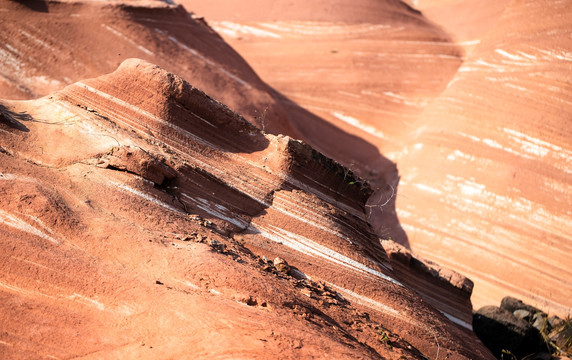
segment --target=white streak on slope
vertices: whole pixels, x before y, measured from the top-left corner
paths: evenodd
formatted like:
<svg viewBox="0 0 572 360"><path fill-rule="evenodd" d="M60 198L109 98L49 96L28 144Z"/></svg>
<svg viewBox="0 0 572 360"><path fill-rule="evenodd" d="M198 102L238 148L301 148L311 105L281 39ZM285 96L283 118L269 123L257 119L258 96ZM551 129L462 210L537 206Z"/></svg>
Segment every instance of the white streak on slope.
<svg viewBox="0 0 572 360"><path fill-rule="evenodd" d="M142 198L153 203L165 208L174 212L181 213L182 213L182 211L153 197L147 194L141 192L133 188L132 188L125 184L112 181L109 181L109 184L116 186L121 189L126 190L126 191Z"/></svg>
<svg viewBox="0 0 572 360"><path fill-rule="evenodd" d="M68 299L73 300L78 300L82 303L86 305L90 305L95 307L99 310L104 311L106 306L102 303L93 299L84 296L76 293L73 294L67 297Z"/></svg>
<svg viewBox="0 0 572 360"><path fill-rule="evenodd" d="M42 238L56 244L60 244L57 240L37 229L29 224L18 218L0 209L0 223L6 224L8 226L15 228L19 230L24 231Z"/></svg>
<svg viewBox="0 0 572 360"><path fill-rule="evenodd" d="M518 61L522 60L522 57L520 56L511 54L501 49L495 49L495 52L499 54L512 60Z"/></svg>
<svg viewBox="0 0 572 360"><path fill-rule="evenodd" d="M137 43L120 32L102 23L102 27L106 28L107 30L111 32L115 35L127 41L140 50L148 55L152 56L155 54L154 53L142 46L137 44Z"/></svg>
<svg viewBox="0 0 572 360"><path fill-rule="evenodd" d="M472 331L473 330L472 325L445 312L441 311L441 313L451 321L456 324L461 326Z"/></svg>
<svg viewBox="0 0 572 360"><path fill-rule="evenodd" d="M438 195L442 195L443 193L442 191L426 185L425 184L417 183L415 186L419 189L424 191L432 193Z"/></svg>
<svg viewBox="0 0 572 360"><path fill-rule="evenodd" d="M198 143L211 148L222 152L223 150L219 147L203 139L188 131L183 129L176 125L158 117L153 114L146 111L140 108L115 97L104 92L94 88L88 85L78 82L84 89L113 102L127 109L131 110L135 112L159 123L162 125L167 126L180 133L184 135L190 139ZM134 127L126 123L125 124L135 129ZM199 116L193 113L196 116L201 119Z"/></svg>
<svg viewBox="0 0 572 360"><path fill-rule="evenodd" d="M23 30L20 30L20 33L29 39L46 48L50 50L54 53L55 53L54 48L36 37Z"/></svg>
<svg viewBox="0 0 572 360"><path fill-rule="evenodd" d="M195 50L178 41L177 39L170 35L165 32L158 29L154 29L159 33L167 37L171 41L193 55L197 57L209 65L213 66L221 71L223 74L239 83L250 90L251 85L237 76L231 73L220 65L214 62L206 57Z"/></svg>
<svg viewBox="0 0 572 360"><path fill-rule="evenodd" d="M241 34L248 35L252 35L264 38L281 38L281 36L273 32L267 30L263 30L252 26L239 24L228 21L222 21L213 23L213 27L217 32L222 33L226 35L231 37L238 38Z"/></svg>
<svg viewBox="0 0 572 360"><path fill-rule="evenodd" d="M386 305L374 300L356 293L347 289L338 286L332 283L327 283L327 285L333 287L338 291L343 293L359 301L358 302L378 310L384 313L399 317L400 313L396 310Z"/></svg>
<svg viewBox="0 0 572 360"><path fill-rule="evenodd" d="M385 137L383 133L372 126L364 124L359 120L353 117L343 114L339 112L333 112L332 115L342 121L359 129L379 138L384 139Z"/></svg>
<svg viewBox="0 0 572 360"><path fill-rule="evenodd" d="M181 193L182 196L195 204L196 207L204 211L209 214L214 216L220 219L228 222L242 229L246 229L249 223L239 218L231 218L223 213L232 214L230 210L223 206L219 204L212 203L205 199L201 198L194 198L184 193Z"/></svg>
<svg viewBox="0 0 572 360"><path fill-rule="evenodd" d="M380 272L370 268L329 248L315 242L307 238L273 226L265 227L252 222L249 229L260 234L270 240L280 243L300 252L308 255L321 257L327 260L341 265L356 271L367 273L403 287L401 283L390 277Z"/></svg>

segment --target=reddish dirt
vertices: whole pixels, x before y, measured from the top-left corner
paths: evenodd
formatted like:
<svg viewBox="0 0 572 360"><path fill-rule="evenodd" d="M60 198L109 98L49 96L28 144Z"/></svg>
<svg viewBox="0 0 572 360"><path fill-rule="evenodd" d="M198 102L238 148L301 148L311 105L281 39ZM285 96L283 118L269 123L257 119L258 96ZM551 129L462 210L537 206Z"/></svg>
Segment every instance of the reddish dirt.
<svg viewBox="0 0 572 360"><path fill-rule="evenodd" d="M393 273L391 263L377 237L369 231L364 207L372 189L341 166L300 142L284 136L265 135L240 116L175 75L149 63L134 59L124 62L115 73L77 83L47 97L31 101L3 101L0 137L2 168L0 175L0 227L3 233L1 270L2 328L0 343L3 358L72 357L208 358L221 357L263 358L279 352L283 358L319 357L413 359L448 357L459 359L491 358L469 330L453 323L397 279L430 275L431 271ZM454 291L450 282L435 280L434 292ZM288 261L266 261L278 256ZM466 289L464 299L468 300L470 289Z"/></svg>

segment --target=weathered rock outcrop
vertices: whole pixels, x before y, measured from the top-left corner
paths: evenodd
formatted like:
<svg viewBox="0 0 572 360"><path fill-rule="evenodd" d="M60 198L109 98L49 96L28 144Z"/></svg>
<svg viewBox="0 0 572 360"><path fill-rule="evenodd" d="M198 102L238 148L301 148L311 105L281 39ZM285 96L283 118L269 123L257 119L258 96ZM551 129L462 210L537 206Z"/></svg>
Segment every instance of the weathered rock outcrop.
<svg viewBox="0 0 572 360"><path fill-rule="evenodd" d="M357 1L317 1L301 6L299 1L274 1L253 9L245 5L240 12L218 11L215 1L202 1L193 7L249 62L270 85L334 125L369 142L398 166L400 179L389 171L394 165L354 139L332 131L326 124L300 121L299 129L318 150L362 171L362 175L380 187L383 209L375 208L370 219L378 235L395 240L421 256L466 275L475 282L473 301L478 307L497 302L508 293L565 317L572 307L571 231L572 215L570 208L571 186L572 90L570 83L572 7L565 1L519 1L429 0L409 1L423 10L423 15L398 2L361 0ZM386 220L395 209L400 222ZM386 192L397 194L389 203ZM314 11L295 11L296 6Z"/></svg>
<svg viewBox="0 0 572 360"><path fill-rule="evenodd" d="M46 95L74 82L112 72L126 58L141 58L156 64L187 79L193 79L193 83L208 94L215 97L268 132L296 135L295 131L287 121L285 111L251 67L201 19L196 19L181 6L167 1L42 1L21 1L11 0L1 2L0 46L0 99L30 99Z"/></svg>
<svg viewBox="0 0 572 360"><path fill-rule="evenodd" d="M471 280L456 272L442 267L430 261L415 256L405 247L391 240L382 240L382 246L388 255L393 271L399 280L420 294L424 300L444 313L452 321L465 328L472 329L472 305L470 298L473 288L473 284Z"/></svg>
<svg viewBox="0 0 572 360"><path fill-rule="evenodd" d="M375 187L391 183L397 175L394 161L400 157L403 135L415 130L415 119L426 105L443 91L462 63L463 51L444 30L429 21L418 11L400 0L335 0L317 0L310 2L297 0L255 1L234 1L229 7L224 0L198 1L181 0L182 5L204 17L210 25L251 64L265 81L287 98L283 99L290 121L313 147L353 169L372 181ZM292 101L318 116L310 117L297 109L290 109ZM405 241L404 234L392 229L392 238Z"/></svg>
<svg viewBox="0 0 572 360"><path fill-rule="evenodd" d="M101 358L106 356L155 358L266 357L269 352L295 358L332 354L349 358L439 358L446 355L458 359L490 358L490 354L469 331L452 323L398 279L378 238L370 232L364 209L372 190L345 168L303 143L284 136L268 136L223 105L175 75L149 63L131 59L111 74L74 84L57 93L35 101L3 101L0 134L0 218L2 257L0 268L2 329L0 351L8 357L37 356Z"/></svg>
<svg viewBox="0 0 572 360"><path fill-rule="evenodd" d="M457 0L428 4L431 0L415 2L446 29L441 29L402 1L264 1L234 2L221 9L219 1L195 2L189 9L208 15L207 21L244 55L281 94L265 85L245 61L202 20L167 2L134 0L114 2L48 1L4 1L0 3L0 98L24 99L53 94L33 102L4 101L0 107L0 227L2 231L0 282L3 323L0 353L68 357L91 353L93 357L110 356L178 357L180 343L196 345L198 357L244 354L251 358L272 352L317 355L321 349L347 357L420 356L405 340L429 357L441 357L447 348L452 356L481 358L480 345L459 345L475 340L434 311L433 306L459 325L470 328L471 280L435 264L444 264L475 279L475 305L492 304L508 293L562 316L570 312L570 183L570 28L572 11L566 1L524 2ZM111 72L127 57L145 58L170 72L139 61L127 61L114 74L77 83L56 94L52 92L80 80ZM321 152L353 168L372 181L377 192ZM251 320L277 325L269 334L262 326L253 332ZM290 135L312 145L318 152L291 137L267 135L257 129ZM202 90L244 115L244 119L197 89ZM378 235L410 247L404 248L371 234L368 219ZM305 320L287 328L294 314ZM455 8L456 18L442 15ZM215 337L222 345L204 342ZM198 320L189 314L202 310ZM401 181L392 160L399 164ZM420 305L419 294L430 306Z"/></svg>
<svg viewBox="0 0 572 360"><path fill-rule="evenodd" d="M531 326L526 320L515 317L511 312L499 308L495 306L487 306L478 310L475 315L474 321L477 335L491 350L497 358L502 358L504 352L508 354L514 354L518 359L541 351L543 343L538 330Z"/></svg>

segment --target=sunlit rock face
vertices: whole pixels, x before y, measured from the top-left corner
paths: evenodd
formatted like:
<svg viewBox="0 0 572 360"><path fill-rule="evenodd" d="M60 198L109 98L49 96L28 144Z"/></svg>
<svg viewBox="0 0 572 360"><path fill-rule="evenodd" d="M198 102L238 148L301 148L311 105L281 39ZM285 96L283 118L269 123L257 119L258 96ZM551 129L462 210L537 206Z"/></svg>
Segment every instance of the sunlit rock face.
<svg viewBox="0 0 572 360"><path fill-rule="evenodd" d="M451 41L450 35L427 19L418 11L400 1L384 1L366 0L352 1L256 1L256 7L249 1L235 1L232 6L223 6L224 1L183 1L183 5L202 17L254 67L262 78L285 96L284 106L293 101L321 119L309 118L304 114L291 112L290 121L312 145L361 173L380 186L395 179L395 165L391 162L402 148L402 135L414 130L416 116L437 95L443 90L462 62L463 48Z"/></svg>
<svg viewBox="0 0 572 360"><path fill-rule="evenodd" d="M512 3L476 46L442 94L426 108L398 165L401 171L400 193L405 196L397 198L398 214L413 250L467 275L475 281L474 304L478 306L497 302L508 293L560 314L567 314L572 306L570 294L572 290L570 264L572 217L570 202L572 191L572 88L571 83L572 49L572 9L567 2L546 2L523 1Z"/></svg>
<svg viewBox="0 0 572 360"><path fill-rule="evenodd" d="M190 358L228 357L267 358L269 353L295 358L331 355L348 358L432 358L485 359L492 355L471 334L471 291L477 308L511 294L548 311L566 315L570 308L571 181L571 8L566 2L413 1L408 5L400 1L222 1L184 2L185 8L167 1L4 1L0 3L0 99L0 122L0 324L0 358L83 357Z"/></svg>
<svg viewBox="0 0 572 360"><path fill-rule="evenodd" d="M564 1L409 1L421 14L402 4L360 1L356 7L348 2L316 2L312 12L295 11L297 2L278 2L254 8L243 6L240 11L217 12L210 2L200 2L194 8L257 69L268 83L342 131L335 136L310 122L295 125L317 148L354 168L382 188L371 201L371 223L380 236L397 240L417 253L475 279L474 300L477 306L497 302L508 293L560 314L567 314L571 306L570 259L571 129L571 7ZM399 223L383 217L393 211L392 188L397 188L395 198ZM355 135L375 147L368 149L347 134ZM390 172L392 161L396 162L400 181Z"/></svg>
<svg viewBox="0 0 572 360"><path fill-rule="evenodd" d="M368 184L350 174L349 170L300 141L288 137L265 134L236 113L174 74L142 60L128 59L114 73L78 82L37 101L0 101L0 226L1 232L0 305L3 331L0 335L2 357L133 357L150 359L243 357L267 358L269 354L300 358L328 355L343 358L394 359L423 359L445 353L456 359L491 359L490 353L476 339L466 320L471 284L380 242L367 223L366 202L372 191ZM424 301L418 294L440 298L456 292L461 305L445 301Z"/></svg>

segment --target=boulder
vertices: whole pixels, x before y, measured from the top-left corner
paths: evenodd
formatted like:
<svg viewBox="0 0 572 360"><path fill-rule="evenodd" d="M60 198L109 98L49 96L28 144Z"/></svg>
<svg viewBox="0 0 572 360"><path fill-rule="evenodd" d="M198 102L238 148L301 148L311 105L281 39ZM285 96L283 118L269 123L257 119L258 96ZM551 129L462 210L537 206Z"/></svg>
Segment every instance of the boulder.
<svg viewBox="0 0 572 360"><path fill-rule="evenodd" d="M513 313L517 310L524 310L528 311L532 314L534 314L538 312L542 312L540 310L530 305L526 304L520 300L509 296L507 296L502 299L500 307L502 309Z"/></svg>
<svg viewBox="0 0 572 360"><path fill-rule="evenodd" d="M538 330L531 325L525 320L516 317L513 313L495 306L485 306L478 310L473 317L473 327L476 334L481 340L493 353L497 358L502 358L503 350L508 351L519 358L542 351L543 349L540 335Z"/></svg>

